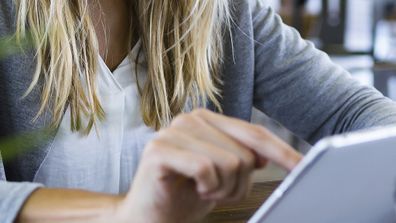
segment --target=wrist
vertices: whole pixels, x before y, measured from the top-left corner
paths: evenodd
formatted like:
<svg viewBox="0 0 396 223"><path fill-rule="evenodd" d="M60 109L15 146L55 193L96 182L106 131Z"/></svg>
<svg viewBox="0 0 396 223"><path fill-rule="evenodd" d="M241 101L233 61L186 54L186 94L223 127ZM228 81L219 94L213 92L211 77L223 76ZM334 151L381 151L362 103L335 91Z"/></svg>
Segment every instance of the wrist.
<svg viewBox="0 0 396 223"><path fill-rule="evenodd" d="M125 209L125 200L126 200L124 195L119 195L121 196L115 196L110 199L108 203L109 205L106 209L101 217L101 222L115 222L124 223L131 222L131 218L128 218L127 213Z"/></svg>
<svg viewBox="0 0 396 223"><path fill-rule="evenodd" d="M57 222L62 223L79 222L83 222L87 223L92 222L98 223L117 222L126 222L124 221L118 220L117 212L119 205L123 199L123 196L116 196L90 192L77 190L47 189L39 189L33 193L27 200L21 210L16 221L21 223L38 222Z"/></svg>

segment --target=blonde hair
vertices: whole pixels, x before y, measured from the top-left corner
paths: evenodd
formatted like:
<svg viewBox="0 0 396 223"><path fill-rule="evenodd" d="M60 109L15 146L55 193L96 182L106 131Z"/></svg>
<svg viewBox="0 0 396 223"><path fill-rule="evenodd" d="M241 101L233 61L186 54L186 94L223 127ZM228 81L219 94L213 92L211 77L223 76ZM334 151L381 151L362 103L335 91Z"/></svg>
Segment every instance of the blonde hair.
<svg viewBox="0 0 396 223"><path fill-rule="evenodd" d="M228 25L230 20L228 0L154 0L130 1L134 29L138 31L138 36L141 40L148 67L147 80L140 89L141 97L141 110L144 122L149 126L158 129L169 124L172 118L183 111L187 101L191 101L193 108L212 102L217 108L221 109L219 101L220 69L223 53L223 32ZM96 122L106 117L96 93L95 79L98 49L98 41L88 13L88 0L70 0L64 1L42 0L15 0L17 8L17 21L16 36L19 40L30 34L37 49L36 59L37 64L32 83L27 91L27 95L38 85L39 81L43 80L41 103L37 116L41 116L48 106L53 116L52 124L54 127L59 125L63 116L66 106L70 105L71 115L71 129L88 133ZM88 122L83 124L82 117L87 117Z"/></svg>

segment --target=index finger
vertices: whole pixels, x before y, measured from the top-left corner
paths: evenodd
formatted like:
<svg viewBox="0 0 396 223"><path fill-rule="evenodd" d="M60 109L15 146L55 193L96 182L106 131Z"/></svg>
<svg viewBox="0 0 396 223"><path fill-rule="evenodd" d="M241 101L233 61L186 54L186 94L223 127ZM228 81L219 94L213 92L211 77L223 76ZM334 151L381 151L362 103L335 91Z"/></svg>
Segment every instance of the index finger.
<svg viewBox="0 0 396 223"><path fill-rule="evenodd" d="M302 158L301 154L297 152L290 146L279 138L263 127L257 125L253 125L247 122L217 114L209 111L200 109L193 113L203 119L211 125L228 135L247 147L251 149L262 158L268 159L290 171L299 163Z"/></svg>

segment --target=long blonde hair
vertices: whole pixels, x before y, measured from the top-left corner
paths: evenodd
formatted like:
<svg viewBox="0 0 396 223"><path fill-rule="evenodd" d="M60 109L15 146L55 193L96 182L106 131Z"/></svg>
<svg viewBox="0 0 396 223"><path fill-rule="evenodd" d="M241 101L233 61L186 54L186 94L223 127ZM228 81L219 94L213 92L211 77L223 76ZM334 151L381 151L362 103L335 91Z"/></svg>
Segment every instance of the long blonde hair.
<svg viewBox="0 0 396 223"><path fill-rule="evenodd" d="M182 112L187 102L191 101L193 109L210 101L221 110L219 101L220 70L223 53L223 32L228 25L230 17L228 0L130 0L133 26L142 42L142 49L146 58L148 68L147 81L141 88L141 110L144 122L148 125L157 129L170 123L173 117ZM39 81L43 80L41 103L37 116L41 115L49 107L53 117L52 123L54 127L59 125L63 116L66 106L70 105L71 117L71 130L89 132L96 121L106 118L96 92L95 78L98 49L98 41L88 13L88 0L67 0L63 1L43 0L15 0L17 11L17 19L16 38L21 39L31 35L37 51L36 58L37 64L32 83L27 91L27 95L38 85ZM87 117L88 123L83 122L83 117Z"/></svg>

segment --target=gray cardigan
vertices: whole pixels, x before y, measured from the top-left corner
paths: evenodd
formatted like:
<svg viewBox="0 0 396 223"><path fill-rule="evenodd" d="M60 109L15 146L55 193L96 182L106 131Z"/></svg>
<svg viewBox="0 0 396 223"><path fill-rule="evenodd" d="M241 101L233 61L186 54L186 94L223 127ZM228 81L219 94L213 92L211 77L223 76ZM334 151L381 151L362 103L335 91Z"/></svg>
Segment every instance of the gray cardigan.
<svg viewBox="0 0 396 223"><path fill-rule="evenodd" d="M325 136L372 127L396 123L396 105L373 88L364 86L353 80L346 71L331 62L328 56L314 47L311 43L303 40L295 30L283 24L280 18L270 9L259 4L257 0L233 0L233 24L230 35L225 35L225 55L222 76L224 83L222 88L223 96L221 102L225 114L249 121L253 106L281 123L293 132L310 143L314 143ZM22 54L9 57L0 61L0 137L11 135L42 128L48 124L51 115L47 114L39 118L36 122L31 122L38 109L41 89L37 88L26 98L21 99L31 80L35 64L33 50ZM21 206L32 191L40 185L19 182L31 182L37 170L47 153L50 140L42 145L36 145L34 150L11 161L7 161L0 169L0 200L0 222L11 223ZM0 0L0 37L11 34L15 31L15 14L11 0Z"/></svg>

